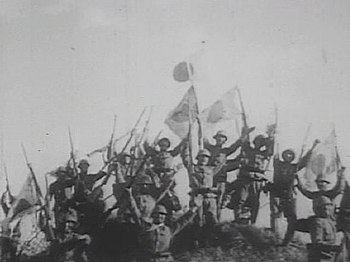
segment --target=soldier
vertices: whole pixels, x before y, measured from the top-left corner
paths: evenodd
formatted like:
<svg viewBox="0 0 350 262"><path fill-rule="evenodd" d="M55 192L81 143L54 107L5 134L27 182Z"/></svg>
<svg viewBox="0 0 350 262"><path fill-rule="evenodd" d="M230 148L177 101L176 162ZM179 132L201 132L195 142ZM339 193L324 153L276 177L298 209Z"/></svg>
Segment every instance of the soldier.
<svg viewBox="0 0 350 262"><path fill-rule="evenodd" d="M266 169L269 158L273 155L273 146L274 142L273 135L269 133L269 136L259 135L254 138L253 143L253 147L250 145L249 140L243 142L240 158L241 166L239 173L233 187L236 189L233 195L230 206L234 207L235 219L240 223L240 218L244 215L248 207L250 208L250 220L253 225L256 221L260 204L260 193L262 189L263 183L266 179L264 174Z"/></svg>
<svg viewBox="0 0 350 262"><path fill-rule="evenodd" d="M49 192L48 192L50 201L53 197L55 201L53 211L54 209L56 227L58 231L63 230L64 222L64 217L71 203L68 202L72 199L72 189L75 184L75 179L69 176L66 168L62 166L57 169L55 173L57 177L57 180L51 184L50 184L49 188Z"/></svg>
<svg viewBox="0 0 350 262"><path fill-rule="evenodd" d="M214 232L215 226L218 222L218 218L217 197L219 190L214 183L215 177L222 168L222 164L215 167L209 166L209 162L211 155L207 149L202 149L204 150L199 150L197 157L197 165L194 167L190 176L190 184L192 191L193 196L201 195L203 198L203 202L196 218L197 234L198 244L205 245L212 241L214 236Z"/></svg>
<svg viewBox="0 0 350 262"><path fill-rule="evenodd" d="M144 223L144 220L139 220L140 232L138 237L141 249L138 255L138 261L143 262L169 262L174 261L170 252L171 244L174 237L187 225L192 221L196 214L198 208L201 204L201 200L195 198L193 202L194 206L186 213L174 222L170 226L166 224L166 218L168 213L165 207L161 205L157 205L154 209L152 213L152 220L148 223ZM134 204L134 209L135 215L139 217L137 209Z"/></svg>
<svg viewBox="0 0 350 262"><path fill-rule="evenodd" d="M106 175L106 173L102 171L96 174L88 174L88 169L90 165L88 161L85 159L81 159L83 160L80 160L78 167L80 170L79 175L81 180L82 180L85 187L85 190L87 190L87 192L91 192L95 183L99 180Z"/></svg>
<svg viewBox="0 0 350 262"><path fill-rule="evenodd" d="M313 200L313 208L315 216L311 218L311 222L310 233L312 243L308 245L308 262L329 262L334 261L335 254L339 251L339 246L336 245L336 235L337 231L336 226L334 215L334 205L331 199L325 196L319 196Z"/></svg>
<svg viewBox="0 0 350 262"><path fill-rule="evenodd" d="M69 213L68 211L65 218L65 229L63 233L58 235L58 239L59 245L58 249L59 253L59 257L58 262L87 262L88 260L86 251L88 246L91 242L90 236L86 234L80 234L76 232L79 224L78 221L78 216L77 212L73 209L69 209Z"/></svg>
<svg viewBox="0 0 350 262"><path fill-rule="evenodd" d="M172 158L180 154L184 147L187 140L185 139L180 142L173 150L169 150L171 144L169 139L164 137L159 140L157 144L159 148L159 150L157 150L152 147L146 142L144 143L144 147L146 154L150 156L152 160L152 162L155 168L164 168L165 163L164 160L167 159L167 165L171 162Z"/></svg>
<svg viewBox="0 0 350 262"><path fill-rule="evenodd" d="M296 193L295 191L296 181L295 177L299 171L305 167L311 155L312 151L319 142L319 140L315 140L313 145L311 149L300 159L298 163L293 163L295 156L295 152L291 149L284 150L282 153L282 160L279 159L279 153L275 154L274 161L274 172L273 183L268 186L272 199L271 204L271 209L274 217L278 217L283 214L287 219L288 225L287 229L282 245L286 245L292 240L294 233L297 219L296 212Z"/></svg>
<svg viewBox="0 0 350 262"><path fill-rule="evenodd" d="M130 203L135 203L140 213L140 217L146 221L150 219L152 211L156 205L154 184L151 177L145 174L143 174L136 178L136 186L132 187L125 188L126 192L132 192L132 194L127 194L120 202L120 207L118 211L118 220L124 222L130 222L135 223L135 218L131 217Z"/></svg>
<svg viewBox="0 0 350 262"><path fill-rule="evenodd" d="M109 172L111 172L111 174L115 176L115 182L113 185L113 193L117 200L118 202L120 199L121 195L125 188L131 181L133 176L134 176L133 171L134 171L131 165L132 165L131 156L130 154L125 153L120 156L120 161L111 164Z"/></svg>
<svg viewBox="0 0 350 262"><path fill-rule="evenodd" d="M204 148L206 148L210 152L212 157L210 162L212 163L215 157L220 154L222 153L226 156L228 156L232 154L237 151L237 149L242 145L242 141L243 140L239 139L234 143L228 147L224 147L224 143L225 144L227 140L227 136L225 131L223 130L219 130L213 137L215 140L215 145L210 144L210 142L205 137L204 142Z"/></svg>
<svg viewBox="0 0 350 262"><path fill-rule="evenodd" d="M332 201L339 195L344 191L346 184L345 176L344 175L345 167L342 167L338 170L337 175L337 182L335 186L331 189L329 187L331 183L328 178L324 173L317 175L317 177L315 181L318 189L317 191L309 191L301 182L298 176L296 176L297 182L297 186L301 193L306 197L310 199L315 199L321 196L325 196L331 199Z"/></svg>

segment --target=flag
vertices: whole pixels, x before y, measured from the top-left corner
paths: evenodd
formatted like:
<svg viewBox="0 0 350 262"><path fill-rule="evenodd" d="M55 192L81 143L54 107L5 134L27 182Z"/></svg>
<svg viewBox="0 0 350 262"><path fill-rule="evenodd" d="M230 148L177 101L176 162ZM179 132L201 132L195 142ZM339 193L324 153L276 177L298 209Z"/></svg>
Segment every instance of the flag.
<svg viewBox="0 0 350 262"><path fill-rule="evenodd" d="M167 124L170 129L178 136L183 139L188 136L190 122L193 123L196 119L198 115L198 108L197 99L194 88L192 85L189 89L180 102L168 115L167 119L165 120L165 124Z"/></svg>
<svg viewBox="0 0 350 262"><path fill-rule="evenodd" d="M306 167L304 177L306 181L306 185L310 187L310 188L315 187L315 181L317 177L321 175L329 178L330 181L335 181L337 172L340 164L339 161L339 157L336 144L336 137L334 129L329 136L323 142L316 146L312 153L309 161Z"/></svg>
<svg viewBox="0 0 350 262"><path fill-rule="evenodd" d="M193 74L193 68L192 64L185 62L180 62L180 63L176 65L173 72L173 76L176 81L181 82L185 82L191 79L191 77Z"/></svg>
<svg viewBox="0 0 350 262"><path fill-rule="evenodd" d="M8 217L13 218L20 213L27 210L36 205L39 204L39 200L34 184L33 177L32 175L28 175L24 185L23 185L21 190L8 213Z"/></svg>
<svg viewBox="0 0 350 262"><path fill-rule="evenodd" d="M241 135L240 134L240 129L239 124L241 117L242 113L239 106L237 105L235 100L237 92L237 88L232 88L223 95L220 99L215 102L210 106L202 111L199 117L203 128L203 132L205 137L220 129L225 130L230 130L230 134L233 130L237 130L237 136ZM232 119L234 121L228 121Z"/></svg>

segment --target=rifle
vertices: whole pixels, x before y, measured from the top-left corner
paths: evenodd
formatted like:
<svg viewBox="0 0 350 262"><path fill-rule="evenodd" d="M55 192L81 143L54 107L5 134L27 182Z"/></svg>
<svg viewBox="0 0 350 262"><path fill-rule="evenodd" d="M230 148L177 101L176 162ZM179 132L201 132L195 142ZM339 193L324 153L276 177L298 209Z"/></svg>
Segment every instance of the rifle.
<svg viewBox="0 0 350 262"><path fill-rule="evenodd" d="M50 224L51 217L50 216L50 212L47 206L43 202L43 197L42 192L37 181L36 176L32 167L28 160L25 148L23 144L21 144L22 149L26 164L29 170L33 180L36 192L38 196L40 206L43 208L44 214L46 220L47 226L48 240L50 241L55 240L55 237L53 229Z"/></svg>
<svg viewBox="0 0 350 262"><path fill-rule="evenodd" d="M244 128L248 128L248 126L246 114L245 109L242 98L241 93L239 88L238 87L236 88L238 95L239 99L242 113L242 118L243 126Z"/></svg>
<svg viewBox="0 0 350 262"><path fill-rule="evenodd" d="M90 202L94 203L96 200L100 198L100 197L103 193L102 188L108 181L111 175L111 172L107 172L107 174L104 178L100 185L99 185L93 189L91 193L87 196L87 200ZM116 127L116 114L114 117L114 121L113 128L109 144L107 152L107 160L105 163L106 165L98 172L102 172L103 169L112 162L114 158L112 157L113 153L113 143L114 135Z"/></svg>

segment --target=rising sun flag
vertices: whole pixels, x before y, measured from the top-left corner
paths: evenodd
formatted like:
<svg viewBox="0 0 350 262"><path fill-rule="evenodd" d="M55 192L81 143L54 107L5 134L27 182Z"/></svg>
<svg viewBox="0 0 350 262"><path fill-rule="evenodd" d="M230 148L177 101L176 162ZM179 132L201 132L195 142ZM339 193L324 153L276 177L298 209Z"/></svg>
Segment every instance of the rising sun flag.
<svg viewBox="0 0 350 262"><path fill-rule="evenodd" d="M167 119L166 117L165 123L176 135L182 139L188 136L189 130L189 125L195 121L198 115L198 108L197 99L194 88L192 85L188 90L178 105L169 113Z"/></svg>
<svg viewBox="0 0 350 262"><path fill-rule="evenodd" d="M337 171L340 167L340 163L338 151L337 152L336 137L335 130L333 130L328 137L315 148L312 153L309 161L306 167L304 177L306 181L306 185L310 187L314 187L316 178L321 175L327 177L332 181L334 181L336 177Z"/></svg>

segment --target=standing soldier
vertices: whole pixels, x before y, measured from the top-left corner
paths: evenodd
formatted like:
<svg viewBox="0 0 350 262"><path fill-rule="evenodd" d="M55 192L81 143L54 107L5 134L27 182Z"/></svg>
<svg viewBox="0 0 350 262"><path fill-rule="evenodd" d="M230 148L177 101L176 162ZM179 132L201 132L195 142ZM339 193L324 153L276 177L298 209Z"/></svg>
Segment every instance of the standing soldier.
<svg viewBox="0 0 350 262"><path fill-rule="evenodd" d="M334 214L334 210L335 208L332 200L325 196L320 196L315 198L313 202L313 208L315 216L311 218L311 222L310 233L312 243L308 245L308 262L330 262L334 261L335 255L339 250L339 246L336 245L336 234L337 232Z"/></svg>
<svg viewBox="0 0 350 262"><path fill-rule="evenodd" d="M131 182L133 175L134 177L133 171L134 171L131 165L132 165L131 156L130 154L125 153L120 156L120 160L121 161L112 163L110 166L109 172L111 172L111 174L115 176L115 182L113 185L113 193L117 201L119 201L122 193L127 185Z"/></svg>
<svg viewBox="0 0 350 262"><path fill-rule="evenodd" d="M64 222L64 217L67 211L70 204L69 201L72 197L72 189L75 184L75 179L69 176L66 168L62 166L57 169L55 173L57 177L57 180L51 184L50 184L49 188L49 192L48 192L50 201L53 197L55 202L53 208L55 216L56 229L59 231L63 230Z"/></svg>
<svg viewBox="0 0 350 262"><path fill-rule="evenodd" d="M209 144L211 143L207 140L209 139L204 139L204 148L206 148L211 154L211 161L209 162L213 163L215 157L221 154L221 153L225 155L226 157L232 154L237 151L237 149L242 145L242 141L241 138L239 139L234 143L228 147L224 147L224 143L225 144L227 140L227 136L225 131L221 130L219 130L213 137L215 140L215 145Z"/></svg>
<svg viewBox="0 0 350 262"><path fill-rule="evenodd" d="M241 167L236 180L234 183L236 190L234 193L231 204L234 208L235 218L239 222L249 206L250 210L250 220L253 225L256 221L260 204L260 193L262 189L263 183L266 179L264 174L267 167L268 161L273 154L274 141L272 133L269 136L259 135L254 138L252 147L247 139L242 146L241 155Z"/></svg>
<svg viewBox="0 0 350 262"><path fill-rule="evenodd" d="M168 213L165 207L161 205L157 205L152 212L152 220L148 223L141 219L137 220L139 221L140 231L138 237L141 249L138 255L138 262L170 262L174 261L170 251L173 238L187 225L192 221L196 214L197 209L201 205L201 201L196 197L193 202L194 206L186 213L175 221L170 226L166 224L166 220ZM137 207L132 203L133 211L136 217L140 217Z"/></svg>
<svg viewBox="0 0 350 262"><path fill-rule="evenodd" d="M195 165L191 174L190 175L190 185L192 189L192 193L194 197L201 195L203 200L201 207L198 212L198 216L196 217L197 235L198 244L204 245L209 243L213 239L215 231L215 225L217 224L218 220L217 196L219 191L217 187L215 187L214 183L215 177L222 168L222 163L216 167L209 166L209 163L211 155L207 149L202 149L204 150L199 150L197 157L197 165Z"/></svg>
<svg viewBox="0 0 350 262"><path fill-rule="evenodd" d="M161 168L164 164L164 159L169 159L167 160L169 163L170 159L171 159L180 154L184 147L186 143L186 139L182 140L173 150L169 150L171 144L169 139L164 137L159 140L157 144L158 144L159 150L157 150L152 147L146 142L144 144L144 148L147 155L150 156L153 164L155 168Z"/></svg>
<svg viewBox="0 0 350 262"><path fill-rule="evenodd" d="M65 218L65 227L64 232L58 235L58 239L59 245L58 249L59 253L59 257L58 262L88 262L88 259L86 251L88 246L91 242L90 236L86 234L80 234L76 232L79 225L77 212L73 209L69 209L69 213L68 211Z"/></svg>
<svg viewBox="0 0 350 262"><path fill-rule="evenodd" d="M274 172L273 183L268 186L272 199L271 204L271 211L275 219L283 214L287 219L288 224L287 231L284 237L282 245L286 245L292 240L294 233L297 219L296 212L296 194L295 190L296 182L296 178L297 172L304 168L309 160L311 155L312 151L319 142L316 139L311 149L300 159L298 163L293 163L295 158L295 154L292 149L288 149L282 152L282 160L280 160L278 152L275 154L274 163Z"/></svg>
<svg viewBox="0 0 350 262"><path fill-rule="evenodd" d="M107 174L103 171L98 172L100 173L94 174L88 174L88 169L90 165L88 161L85 159L81 159L77 167L81 170L78 174L77 181L78 179L75 189L75 196L77 201L80 202L84 202L87 200L87 196L92 193L93 188L95 183Z"/></svg>

